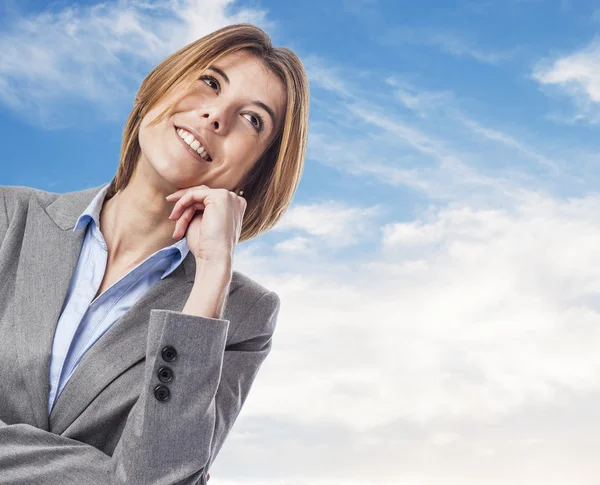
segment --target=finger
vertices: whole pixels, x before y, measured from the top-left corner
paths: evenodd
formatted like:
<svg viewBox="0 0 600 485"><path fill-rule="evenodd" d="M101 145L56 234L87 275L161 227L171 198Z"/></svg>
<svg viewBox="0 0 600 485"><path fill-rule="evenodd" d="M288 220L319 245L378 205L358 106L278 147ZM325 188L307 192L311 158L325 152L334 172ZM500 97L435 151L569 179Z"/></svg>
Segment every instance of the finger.
<svg viewBox="0 0 600 485"><path fill-rule="evenodd" d="M177 201L169 218L172 219L178 219L181 215L187 206L188 206L193 202L203 202L206 197L211 191L207 189L203 189L196 187L198 188L191 189L186 193Z"/></svg>
<svg viewBox="0 0 600 485"><path fill-rule="evenodd" d="M170 201L175 200L179 198L189 191L191 189L195 187L192 187L188 188L180 189L167 196L166 199Z"/></svg>
<svg viewBox="0 0 600 485"><path fill-rule="evenodd" d="M190 196L186 196L190 193L187 193L182 195L180 199L176 202L170 215L169 219L173 220L177 220L182 214L186 207L188 207L193 200Z"/></svg>
<svg viewBox="0 0 600 485"><path fill-rule="evenodd" d="M173 236L174 239L178 239L182 237L186 233L189 223L194 216L196 211L204 209L204 205L200 203L194 203L188 207L177 221Z"/></svg>
<svg viewBox="0 0 600 485"><path fill-rule="evenodd" d="M200 203L194 203L187 208L182 215L177 221L174 233L175 238L183 237L187 230L189 223L194 216L197 210L204 210L204 205Z"/></svg>
<svg viewBox="0 0 600 485"><path fill-rule="evenodd" d="M173 238L177 240L183 237L186 232L188 224L195 212L195 207L188 207L183 213L181 217L177 220L175 228L173 235Z"/></svg>
<svg viewBox="0 0 600 485"><path fill-rule="evenodd" d="M196 186L180 189L174 192L166 197L167 200L172 201L176 200L180 198L184 195L191 190L200 189L205 189L209 188L205 185L198 185L200 186Z"/></svg>
<svg viewBox="0 0 600 485"><path fill-rule="evenodd" d="M167 200L171 202L172 202L179 199L180 197L184 195L185 192L180 190L181 191L177 191L167 196L166 199Z"/></svg>
<svg viewBox="0 0 600 485"><path fill-rule="evenodd" d="M188 205L186 206L184 205L180 206L182 210L175 211L175 207L173 210L170 216L169 217L170 220L177 220L178 218L176 214L176 211L180 218L181 216L181 212L186 209L185 208L193 206L197 208L195 209L201 210L205 209L205 205L203 202L193 201Z"/></svg>

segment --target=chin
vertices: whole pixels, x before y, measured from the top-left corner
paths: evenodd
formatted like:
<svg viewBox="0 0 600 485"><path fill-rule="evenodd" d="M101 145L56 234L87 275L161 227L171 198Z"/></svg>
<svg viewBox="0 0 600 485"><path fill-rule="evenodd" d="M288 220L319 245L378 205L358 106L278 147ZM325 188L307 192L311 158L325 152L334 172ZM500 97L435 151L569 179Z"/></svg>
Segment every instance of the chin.
<svg viewBox="0 0 600 485"><path fill-rule="evenodd" d="M150 159L147 157L143 157L148 160L148 164L155 173L164 180L165 185L179 188L189 186L189 181L194 177L190 169L184 161L175 159L175 158L162 155L163 156L154 157Z"/></svg>

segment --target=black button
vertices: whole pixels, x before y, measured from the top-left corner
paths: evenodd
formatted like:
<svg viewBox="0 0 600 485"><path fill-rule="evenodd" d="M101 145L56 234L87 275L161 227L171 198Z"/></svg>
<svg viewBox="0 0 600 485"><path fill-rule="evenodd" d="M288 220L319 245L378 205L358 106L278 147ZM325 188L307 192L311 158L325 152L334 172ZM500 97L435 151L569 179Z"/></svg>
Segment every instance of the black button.
<svg viewBox="0 0 600 485"><path fill-rule="evenodd" d="M173 372L171 368L165 366L161 367L160 367L157 374L160 381L163 382L170 382L173 376Z"/></svg>
<svg viewBox="0 0 600 485"><path fill-rule="evenodd" d="M177 353L176 349L172 346L167 346L163 348L162 352L162 356L163 360L167 362L171 362L175 360L177 357Z"/></svg>
<svg viewBox="0 0 600 485"><path fill-rule="evenodd" d="M161 401L165 401L169 399L170 397L170 391L168 387L163 385L157 385L154 391L154 394L157 400Z"/></svg>

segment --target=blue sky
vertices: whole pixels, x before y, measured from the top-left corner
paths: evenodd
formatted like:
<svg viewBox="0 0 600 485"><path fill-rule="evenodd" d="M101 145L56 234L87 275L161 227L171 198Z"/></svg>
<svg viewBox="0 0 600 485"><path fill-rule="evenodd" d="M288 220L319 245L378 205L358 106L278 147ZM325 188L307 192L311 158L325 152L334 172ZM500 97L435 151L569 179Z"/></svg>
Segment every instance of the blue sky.
<svg viewBox="0 0 600 485"><path fill-rule="evenodd" d="M600 74L600 7L596 2L556 0L421 1L344 0L312 2L197 0L142 2L51 2L10 0L0 5L0 140L5 151L0 185L28 185L53 192L80 190L109 182L117 168L122 129L138 85L153 66L176 49L226 24L245 21L264 27L276 44L292 48L305 63L311 86L310 136L305 172L292 206L273 231L240 245L234 266L279 294L283 302L274 345L235 428L211 471L211 485L414 485L595 484L600 471L596 458L600 441L591 430L600 416L600 358L595 344L600 336L599 178Z"/></svg>

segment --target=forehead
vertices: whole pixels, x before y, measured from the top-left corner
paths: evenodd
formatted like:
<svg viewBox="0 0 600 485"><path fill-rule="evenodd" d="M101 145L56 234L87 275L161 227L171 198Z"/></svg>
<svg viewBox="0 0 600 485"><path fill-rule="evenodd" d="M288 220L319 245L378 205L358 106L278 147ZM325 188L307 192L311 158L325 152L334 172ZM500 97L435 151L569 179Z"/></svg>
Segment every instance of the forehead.
<svg viewBox="0 0 600 485"><path fill-rule="evenodd" d="M227 71L229 78L243 76L249 74L260 76L260 77L277 79L276 76L269 71L261 60L254 55L247 51L239 51L237 52L229 53L213 63L211 66L215 66Z"/></svg>

